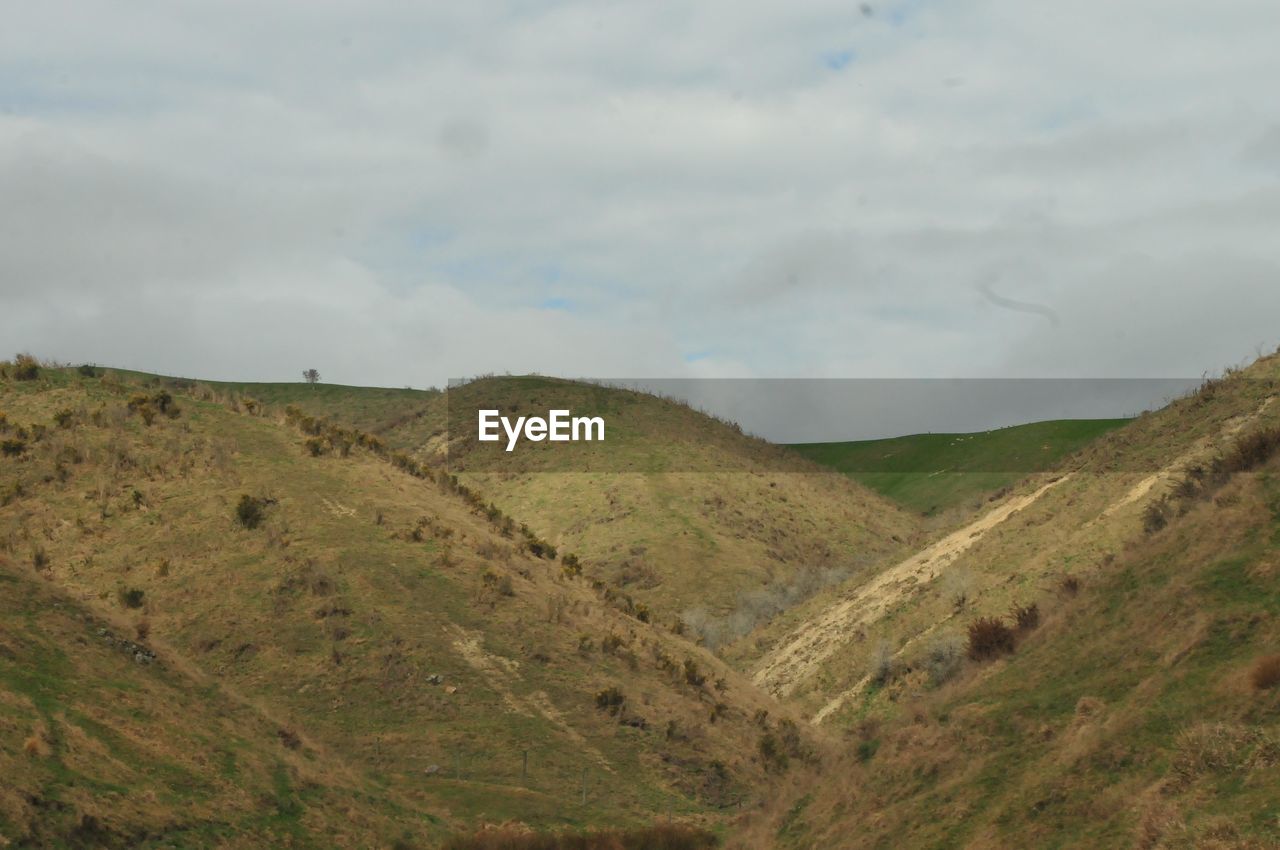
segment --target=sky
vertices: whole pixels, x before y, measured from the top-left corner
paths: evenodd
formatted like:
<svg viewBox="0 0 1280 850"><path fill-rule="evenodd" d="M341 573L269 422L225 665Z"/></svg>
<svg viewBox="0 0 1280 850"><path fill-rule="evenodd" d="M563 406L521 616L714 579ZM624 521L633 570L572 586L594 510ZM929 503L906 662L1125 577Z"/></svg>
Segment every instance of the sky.
<svg viewBox="0 0 1280 850"><path fill-rule="evenodd" d="M0 346L46 357L213 379L296 380L310 367L330 382L424 387L490 371L621 378L1190 377L1245 362L1280 343L1280 51L1280 5L1270 0L1029 3L1014 0L766 3L743 0L608 2L329 0L110 2L9 3L0 37Z"/></svg>

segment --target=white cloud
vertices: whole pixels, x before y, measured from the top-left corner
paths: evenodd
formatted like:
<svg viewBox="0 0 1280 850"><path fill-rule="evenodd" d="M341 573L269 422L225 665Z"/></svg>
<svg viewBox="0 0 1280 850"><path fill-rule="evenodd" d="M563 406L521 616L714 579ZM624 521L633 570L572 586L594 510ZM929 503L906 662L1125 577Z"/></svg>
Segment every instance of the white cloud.
<svg viewBox="0 0 1280 850"><path fill-rule="evenodd" d="M1245 0L1224 7L1183 2L1037 4L886 2L865 17L854 3L497 3L24 4L0 36L0 343L52 356L219 377L290 378L309 365L335 380L422 385L491 369L606 375L704 374L811 375L1195 374L1239 360L1277 339L1280 202L1275 4ZM1047 306L1061 321L999 307L1000 298ZM823 59L844 50L854 58L839 71Z"/></svg>

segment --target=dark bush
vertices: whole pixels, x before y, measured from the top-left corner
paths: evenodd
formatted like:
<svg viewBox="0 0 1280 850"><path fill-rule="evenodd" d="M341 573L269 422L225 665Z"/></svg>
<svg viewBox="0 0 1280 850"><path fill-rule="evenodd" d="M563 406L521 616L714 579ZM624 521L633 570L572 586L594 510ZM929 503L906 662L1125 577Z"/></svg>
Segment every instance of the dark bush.
<svg viewBox="0 0 1280 850"><path fill-rule="evenodd" d="M81 364L77 370L78 374L83 377L94 378L99 377L99 371L95 366L88 364Z"/></svg>
<svg viewBox="0 0 1280 850"><path fill-rule="evenodd" d="M444 846L444 850L707 850L718 846L719 840L714 834L694 827L671 823L630 830L607 830L583 832L536 833L512 827L489 828L470 835L452 838Z"/></svg>
<svg viewBox="0 0 1280 850"><path fill-rule="evenodd" d="M1265 464L1280 448L1280 427L1270 427L1257 430L1239 439L1223 459L1223 464L1227 472L1249 471Z"/></svg>
<svg viewBox="0 0 1280 850"><path fill-rule="evenodd" d="M1153 534L1163 529L1168 525L1170 509L1166 500L1162 499L1148 505L1143 514L1142 519L1144 531L1148 534Z"/></svg>
<svg viewBox="0 0 1280 850"><path fill-rule="evenodd" d="M236 508L235 514L237 520L241 526L247 529L257 529L265 519L265 510L270 501L263 498L242 494Z"/></svg>
<svg viewBox="0 0 1280 850"><path fill-rule="evenodd" d="M13 375L16 380L21 381L31 381L37 379L39 375L39 363L35 358L28 354L17 354L14 359L13 366Z"/></svg>
<svg viewBox="0 0 1280 850"><path fill-rule="evenodd" d="M117 593L118 600L122 607L133 609L142 607L145 597L145 591L135 588L120 588Z"/></svg>
<svg viewBox="0 0 1280 850"><path fill-rule="evenodd" d="M54 413L52 419L59 428L68 428L72 423L74 416L74 412L69 409L62 409Z"/></svg>
<svg viewBox="0 0 1280 850"><path fill-rule="evenodd" d="M1027 606L1014 606L1011 613L1013 619L1018 630L1024 632L1033 630L1038 627L1040 620L1040 614L1037 603L1033 603Z"/></svg>
<svg viewBox="0 0 1280 850"><path fill-rule="evenodd" d="M0 442L0 451L4 456L13 457L21 455L26 449L26 444L24 440L16 438L7 438Z"/></svg>
<svg viewBox="0 0 1280 850"><path fill-rule="evenodd" d="M1260 658L1256 663L1250 675L1251 682L1255 689L1261 690L1274 688L1280 685L1280 653Z"/></svg>
<svg viewBox="0 0 1280 850"><path fill-rule="evenodd" d="M562 571L565 576L571 578L581 576L582 572L582 567L578 555L571 553L566 553L561 557L562 565Z"/></svg>
<svg viewBox="0 0 1280 850"><path fill-rule="evenodd" d="M311 457L319 457L325 452L326 446L326 441L319 437L309 437L304 441L304 445Z"/></svg>
<svg viewBox="0 0 1280 850"><path fill-rule="evenodd" d="M971 623L968 630L968 656L974 660L983 660L993 658L1002 654L1013 653L1015 644L1015 635L1013 630L1000 619L986 616Z"/></svg>
<svg viewBox="0 0 1280 850"><path fill-rule="evenodd" d="M1078 594L1081 588L1081 582L1079 578L1073 575L1064 575L1060 584L1061 589L1066 595L1074 597Z"/></svg>
<svg viewBox="0 0 1280 850"><path fill-rule="evenodd" d="M695 687L702 687L706 679L705 675L701 672L696 662L691 658L686 658L683 665L683 672L686 683Z"/></svg>
<svg viewBox="0 0 1280 850"><path fill-rule="evenodd" d="M608 712L611 716L617 714L621 709L626 700L625 696L619 688L615 686L611 686L596 693L595 698L596 707L600 710Z"/></svg>
<svg viewBox="0 0 1280 850"><path fill-rule="evenodd" d="M789 766L789 758L779 738L772 731L766 731L761 737L758 743L758 750L766 771L775 772L785 772Z"/></svg>

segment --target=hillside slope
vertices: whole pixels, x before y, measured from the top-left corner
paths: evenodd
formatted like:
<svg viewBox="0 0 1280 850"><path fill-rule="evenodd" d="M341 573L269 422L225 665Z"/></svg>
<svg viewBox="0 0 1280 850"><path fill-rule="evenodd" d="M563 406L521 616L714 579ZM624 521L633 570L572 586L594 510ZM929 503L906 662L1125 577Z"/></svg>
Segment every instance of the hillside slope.
<svg viewBox="0 0 1280 850"><path fill-rule="evenodd" d="M292 745L291 731L207 679L190 677L179 660L137 637L129 624L94 613L0 554L0 777L0 846L151 847L359 846L372 834L416 841L443 833L427 810L406 811L395 795L388 795L324 749Z"/></svg>
<svg viewBox="0 0 1280 850"><path fill-rule="evenodd" d="M757 797L767 768L749 745L788 713L710 655L565 570L561 562L543 558L469 492L354 432L277 416L245 402L183 396L158 388L47 370L36 381L0 383L7 439L22 445L0 459L0 537L12 562L71 592L97 612L146 631L150 641L261 708L296 736L299 752L330 751L382 794L394 793L416 821L429 814L449 828L465 828L492 819L513 819L540 826L641 823L659 811L714 822L722 809Z"/></svg>
<svg viewBox="0 0 1280 850"><path fill-rule="evenodd" d="M920 513L931 514L982 501L1031 474L1048 471L1098 437L1127 423L1128 419L1046 420L978 433L931 433L876 440L795 444L788 446L811 460L845 473L868 487Z"/></svg>
<svg viewBox="0 0 1280 850"><path fill-rule="evenodd" d="M850 480L679 403L636 392L547 378L487 378L452 388L432 405L452 407L455 425L452 433L443 427L448 412L440 408L384 435L390 443L413 447L429 463L447 458L452 470L503 509L522 518L542 536L582 558L590 576L644 602L666 621L682 616L714 644L743 633L768 613L908 548L919 532L919 522L905 510ZM472 423L460 415L483 404L508 412L541 412L553 406L605 417L610 429L605 443L519 447L523 460L513 469L474 459L464 441Z"/></svg>
<svg viewBox="0 0 1280 850"><path fill-rule="evenodd" d="M1016 495L1020 506L971 538L909 561L892 581L854 585L794 613L795 621L757 639L765 648L756 668L758 681L790 693L823 725L846 730L849 741L820 779L802 782L741 828L740 845L871 847L1270 847L1280 842L1280 656L1273 678L1264 659L1280 653L1280 405L1275 404L1280 360L1274 356L1103 438L1066 471ZM996 617L1009 631L1013 649L974 638L970 628L983 617Z"/></svg>

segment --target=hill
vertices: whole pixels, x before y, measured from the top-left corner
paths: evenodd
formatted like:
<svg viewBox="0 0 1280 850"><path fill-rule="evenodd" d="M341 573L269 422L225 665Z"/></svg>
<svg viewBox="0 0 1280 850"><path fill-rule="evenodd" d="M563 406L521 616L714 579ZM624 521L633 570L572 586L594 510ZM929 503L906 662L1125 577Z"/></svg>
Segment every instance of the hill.
<svg viewBox="0 0 1280 850"><path fill-rule="evenodd" d="M447 455L451 469L503 509L521 517L542 536L584 559L589 576L647 604L666 622L680 617L713 646L740 634L790 604L908 547L920 531L917 522L902 509L855 483L679 402L631 391L549 378L486 378L452 389L434 405L447 404L455 416L485 404L504 411L541 411L553 406L604 417L610 426L607 442L575 444L573 453L564 452L565 444L526 453L515 471L476 455L465 445L466 429L426 432L442 415L420 417L407 431L389 430L387 440L416 445L419 456L430 461Z"/></svg>
<svg viewBox="0 0 1280 850"><path fill-rule="evenodd" d="M1280 841L1275 789L1280 786L1280 703L1268 659L1280 650L1280 592L1274 578L1280 544L1280 406L1273 403L1280 381L1280 358L1271 357L1102 437L1071 460L1068 468L1027 483L968 525L899 564L812 600L729 652L754 661L756 681L807 708L814 723L846 733L821 780L799 781L761 817L747 819L737 840L741 846L911 846L1265 847Z"/></svg>
<svg viewBox="0 0 1280 850"><path fill-rule="evenodd" d="M387 824L438 823L438 830L469 828L494 818L547 827L642 824L659 812L714 825L725 808L758 798L768 766L748 743L787 725L788 712L740 675L630 603L590 583L461 483L392 451L377 437L211 389L45 369L32 381L0 380L6 451L0 463L0 534L9 563L70 594L98 616L119 621L114 633L144 632L150 644L274 718L302 759L323 751L350 767L355 787L398 803ZM189 734L217 738L217 725L193 712ZM48 779L49 794L69 795L66 774ZM368 824L369 805L352 803L354 823ZM397 836L367 828L386 843Z"/></svg>
<svg viewBox="0 0 1280 850"><path fill-rule="evenodd" d="M312 845L354 846L369 834L425 839L442 833L429 816L406 818L402 800L359 775L326 750L310 744L293 746L293 731L208 678L190 675L184 662L136 634L134 627L111 611L95 612L13 562L10 555L0 555L0 776L0 845L89 847L208 846L251 848L297 841Z"/></svg>
<svg viewBox="0 0 1280 850"><path fill-rule="evenodd" d="M933 514L969 503L980 506L987 498L1030 474L1047 471L1095 439L1127 423L1128 419L1098 419L1090 420L1052 420L975 433L934 433L873 440L793 444L789 447L817 463L836 469L912 510L925 514Z"/></svg>
<svg viewBox="0 0 1280 850"><path fill-rule="evenodd" d="M921 536L919 521L902 508L853 481L678 402L643 393L552 377L485 377L441 392L285 384L176 384L179 388L214 387L225 397L296 405L310 414L359 427L432 468L453 473L488 502L525 523L540 537L582 560L587 577L652 610L663 624L681 618L712 647L742 634L774 613L895 553L908 550ZM582 415L604 415L610 426L605 444L523 444L514 462L500 450L485 456L468 442L475 421L461 412L492 406L512 415L561 407ZM138 374L137 379L174 386L174 379Z"/></svg>

